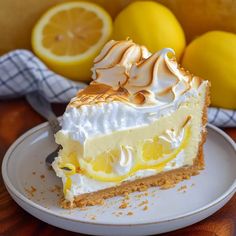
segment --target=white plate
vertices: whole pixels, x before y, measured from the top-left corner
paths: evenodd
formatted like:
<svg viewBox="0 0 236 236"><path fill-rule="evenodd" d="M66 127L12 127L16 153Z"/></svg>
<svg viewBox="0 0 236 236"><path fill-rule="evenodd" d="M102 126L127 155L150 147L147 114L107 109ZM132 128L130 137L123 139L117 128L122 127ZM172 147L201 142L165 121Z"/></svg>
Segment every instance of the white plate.
<svg viewBox="0 0 236 236"><path fill-rule="evenodd" d="M166 232L181 228L197 222L211 215L223 206L234 194L236 187L236 152L235 143L222 131L212 125L208 125L208 137L205 146L205 152L206 168L200 175L192 177L191 179L180 183L174 188L167 190L160 190L157 188L152 188L148 190L148 196L138 193L131 194L128 207L124 209L119 209L121 203L124 198L120 197L113 198L106 201L105 205L90 207L82 211L78 209L68 210L62 209L58 206L59 194L54 185L61 185L61 180L55 176L54 172L48 169L45 165L44 160L46 155L55 149L54 139L46 122L30 130L22 136L10 147L5 156L3 161L2 168L3 179L8 190L13 199L23 208L32 215L48 223L58 227L76 232L98 235L137 235L154 234ZM31 197L29 190L33 192Z"/></svg>

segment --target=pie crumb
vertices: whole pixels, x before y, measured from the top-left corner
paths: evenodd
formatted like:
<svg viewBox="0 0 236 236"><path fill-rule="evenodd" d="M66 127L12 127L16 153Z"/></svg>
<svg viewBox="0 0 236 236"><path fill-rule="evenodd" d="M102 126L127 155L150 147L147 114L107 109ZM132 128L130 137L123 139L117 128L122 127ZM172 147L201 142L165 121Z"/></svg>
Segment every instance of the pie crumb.
<svg viewBox="0 0 236 236"><path fill-rule="evenodd" d="M41 180L42 179L45 179L45 175L40 175Z"/></svg>
<svg viewBox="0 0 236 236"><path fill-rule="evenodd" d="M148 204L148 200L145 200L141 202L138 206L142 206L146 204Z"/></svg>
<svg viewBox="0 0 236 236"><path fill-rule="evenodd" d="M129 200L130 199L129 194L125 194L125 198L124 196L125 200Z"/></svg>
<svg viewBox="0 0 236 236"><path fill-rule="evenodd" d="M93 215L89 218L92 220L96 220L96 216L94 215Z"/></svg>
<svg viewBox="0 0 236 236"><path fill-rule="evenodd" d="M53 193L55 192L58 193L61 193L61 187L57 185L54 185L53 187L48 190Z"/></svg>
<svg viewBox="0 0 236 236"><path fill-rule="evenodd" d="M34 197L34 193L38 190L33 186L32 185L29 189L25 188L25 191L32 197Z"/></svg>
<svg viewBox="0 0 236 236"><path fill-rule="evenodd" d="M127 208L128 204L127 202L123 201L119 207L120 209L124 209Z"/></svg>
<svg viewBox="0 0 236 236"><path fill-rule="evenodd" d="M143 211L144 211L148 210L148 206L146 206L148 205L144 206Z"/></svg>
<svg viewBox="0 0 236 236"><path fill-rule="evenodd" d="M186 191L187 187L188 186L184 185L180 187L177 191L182 191L183 189L186 193L185 189Z"/></svg>

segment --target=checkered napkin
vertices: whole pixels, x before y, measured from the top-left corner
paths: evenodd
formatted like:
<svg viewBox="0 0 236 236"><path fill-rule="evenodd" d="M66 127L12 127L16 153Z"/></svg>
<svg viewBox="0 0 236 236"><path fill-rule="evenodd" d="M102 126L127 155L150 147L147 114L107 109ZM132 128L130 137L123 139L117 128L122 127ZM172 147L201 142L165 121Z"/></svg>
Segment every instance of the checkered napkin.
<svg viewBox="0 0 236 236"><path fill-rule="evenodd" d="M50 70L36 57L29 51L25 50L16 50L11 52L0 57L0 99L7 99L22 96L26 94L34 91L38 91L46 98L51 102L61 103L64 102L68 102L76 93L79 89L84 88L87 84L76 82L70 81L59 75L54 73ZM209 122L217 126L224 127L236 127L236 110L231 110L215 108L211 107L208 113L209 118Z"/></svg>
<svg viewBox="0 0 236 236"><path fill-rule="evenodd" d="M68 80L63 77L59 75L54 73L50 70L33 54L29 51L25 50L16 50L11 52L0 57L0 99L5 99L22 96L26 94L34 91L38 91L46 98L51 102L68 102L76 93L80 89L86 86L84 83L78 83Z"/></svg>

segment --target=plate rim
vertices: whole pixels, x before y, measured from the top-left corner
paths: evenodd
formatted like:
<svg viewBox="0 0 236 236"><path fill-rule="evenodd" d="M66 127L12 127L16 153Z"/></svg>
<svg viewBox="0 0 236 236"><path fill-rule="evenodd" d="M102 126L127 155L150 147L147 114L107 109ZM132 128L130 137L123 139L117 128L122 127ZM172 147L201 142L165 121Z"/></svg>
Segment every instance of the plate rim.
<svg viewBox="0 0 236 236"><path fill-rule="evenodd" d="M2 173L3 181L6 187L7 191L14 195L19 199L27 204L31 207L35 208L36 210L41 211L55 217L66 220L84 224L90 224L100 226L138 226L136 225L142 226L156 224L161 224L178 220L198 214L216 205L221 202L236 191L236 177L235 179L227 190L221 195L213 201L207 204L202 207L184 214L167 219L156 221L140 223L126 223L128 224L120 223L112 223L92 222L80 219L78 220L60 215L59 215L52 210L46 208L32 201L25 196L19 191L15 187L11 182L7 172L7 168L8 162L12 154L15 150L26 138L30 136L34 133L48 126L49 126L48 121L38 125L34 127L27 131L15 140L8 149L4 156L2 163ZM236 144L231 137L222 130L217 127L213 125L208 123L206 128L209 128L223 137L230 145L235 153L236 155ZM20 206L22 208L25 210L24 208Z"/></svg>

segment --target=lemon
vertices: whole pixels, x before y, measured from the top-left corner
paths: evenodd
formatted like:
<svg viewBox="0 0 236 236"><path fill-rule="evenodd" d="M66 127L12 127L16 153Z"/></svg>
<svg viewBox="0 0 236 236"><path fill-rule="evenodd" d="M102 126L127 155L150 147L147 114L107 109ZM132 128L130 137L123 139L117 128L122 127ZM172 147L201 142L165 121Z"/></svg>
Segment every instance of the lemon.
<svg viewBox="0 0 236 236"><path fill-rule="evenodd" d="M189 126L185 128L183 140L181 142L178 148L172 150L170 143L167 141L162 139L162 140L158 137L154 137L154 138L150 140L146 140L141 146L141 153L138 164L140 167L140 169L148 168L157 169L164 168L164 167L167 163L175 158L181 151L181 150L185 149L189 141L191 135L191 131L190 126Z"/></svg>
<svg viewBox="0 0 236 236"><path fill-rule="evenodd" d="M109 38L112 32L112 21L110 15L98 5L86 2L69 2L60 4L48 10L39 20L36 24L32 32L32 47L35 53L47 64L49 68L62 75L72 79L84 81L90 80L91 73L90 69L93 61L102 47Z"/></svg>
<svg viewBox="0 0 236 236"><path fill-rule="evenodd" d="M126 175L121 175L117 174L114 170L114 164L118 162L119 160L120 155L120 151L119 149L115 149L108 152L106 152L102 153L95 158L90 160L86 160L82 159L79 160L80 164L80 168L85 171L85 175L86 175L94 179L101 181L110 181L115 182L120 181L126 178L128 176Z"/></svg>
<svg viewBox="0 0 236 236"><path fill-rule="evenodd" d="M223 30L231 32L236 33L236 22L235 18L236 12L236 1L226 0L221 0L217 1L211 0L165 0L159 0L159 2L167 7L174 13L181 24L185 33L187 41L188 42L205 33L209 31L216 30ZM111 10L107 6L103 5L108 9Z"/></svg>
<svg viewBox="0 0 236 236"><path fill-rule="evenodd" d="M139 1L133 3L129 5L119 13L114 22L114 30L113 35L114 39L119 40L125 39L129 37L137 43L144 45L152 52L155 52L164 48L167 47L173 48L175 50L177 58L180 58L185 46L185 38L184 33L179 23L171 11L164 6L160 4L154 2L148 1Z"/></svg>
<svg viewBox="0 0 236 236"><path fill-rule="evenodd" d="M153 139L145 141L144 145L143 143L142 152L143 160L148 161L152 160L156 160L160 159L163 155L169 154L171 152L171 148L169 144L170 143L165 142L164 145L160 141L158 138L159 137L154 137Z"/></svg>
<svg viewBox="0 0 236 236"><path fill-rule="evenodd" d="M236 34L220 31L211 31L199 37L190 43L187 47L183 57L182 63L184 67L188 69L193 73L200 76L205 79L209 80L211 83L211 101L213 106L221 107L231 109L236 109L236 41Z"/></svg>

